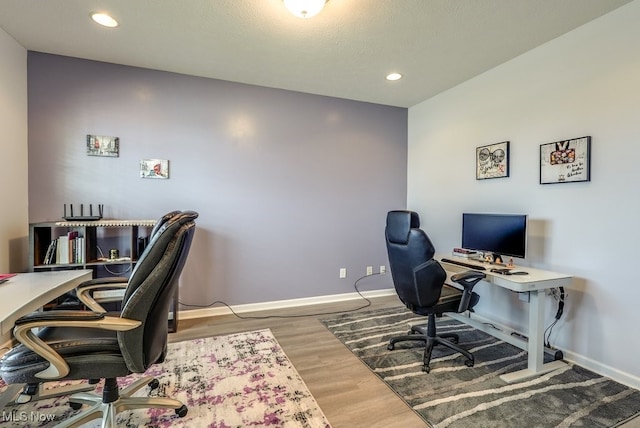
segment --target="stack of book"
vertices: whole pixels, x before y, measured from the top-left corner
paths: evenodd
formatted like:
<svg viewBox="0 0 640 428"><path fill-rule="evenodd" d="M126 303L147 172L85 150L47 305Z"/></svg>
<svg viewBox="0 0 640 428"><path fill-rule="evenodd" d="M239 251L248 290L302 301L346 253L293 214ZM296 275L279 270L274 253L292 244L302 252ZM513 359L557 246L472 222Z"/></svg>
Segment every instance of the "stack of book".
<svg viewBox="0 0 640 428"><path fill-rule="evenodd" d="M479 252L462 248L454 248L452 254L454 256L469 259L478 259L482 257L482 256Z"/></svg>
<svg viewBox="0 0 640 428"><path fill-rule="evenodd" d="M56 239L52 240L48 248L43 261L44 264L79 264L84 263L84 237L78 235L78 231L70 231L65 235L61 235Z"/></svg>

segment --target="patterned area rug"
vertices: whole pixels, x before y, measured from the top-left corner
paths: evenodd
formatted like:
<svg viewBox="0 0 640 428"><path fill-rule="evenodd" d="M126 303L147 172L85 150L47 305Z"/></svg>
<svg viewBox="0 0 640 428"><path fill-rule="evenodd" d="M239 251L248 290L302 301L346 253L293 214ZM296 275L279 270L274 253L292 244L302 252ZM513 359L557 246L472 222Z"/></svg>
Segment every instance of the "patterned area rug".
<svg viewBox="0 0 640 428"><path fill-rule="evenodd" d="M393 351L386 350L390 336L407 334L409 323L426 323L426 317L419 317L402 308L342 315L322 320L323 324L431 426L456 428L473 427L612 427L640 413L640 392L572 364L552 373L516 384L507 384L498 377L502 374L526 368L526 352L448 317L437 319L438 333L454 332L460 335L460 345L474 353L475 365L471 369L464 365L465 358L444 347L434 347L429 374L422 372L423 346L418 342L399 342Z"/></svg>
<svg viewBox="0 0 640 428"><path fill-rule="evenodd" d="M146 374L154 376L160 381L160 387L149 393L149 388L143 388L137 395L167 396L178 399L188 406L188 414L183 418L178 418L172 410L138 410L121 412L118 418L118 426L129 427L201 427L220 428L243 427L281 427L330 428L329 423L300 376L270 331L266 329L256 331L169 344L169 352L164 364L152 366ZM54 426L56 422L45 422L54 416L58 422L77 413L69 408L67 397L59 397L4 409L0 421L1 427ZM132 375L122 380L121 386L126 386L142 375ZM97 419L86 427L99 427L101 423Z"/></svg>

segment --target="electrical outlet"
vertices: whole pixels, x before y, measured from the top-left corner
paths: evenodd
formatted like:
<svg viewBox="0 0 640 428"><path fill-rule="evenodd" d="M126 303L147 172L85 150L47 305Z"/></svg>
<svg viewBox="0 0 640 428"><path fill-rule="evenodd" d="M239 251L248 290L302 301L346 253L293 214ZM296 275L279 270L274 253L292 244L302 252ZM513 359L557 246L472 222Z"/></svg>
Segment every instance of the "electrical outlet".
<svg viewBox="0 0 640 428"><path fill-rule="evenodd" d="M371 266L367 266L366 271L366 275L372 275L373 273L373 267Z"/></svg>
<svg viewBox="0 0 640 428"><path fill-rule="evenodd" d="M380 266L379 270L380 274L385 274L386 272L386 266L384 265L380 265Z"/></svg>
<svg viewBox="0 0 640 428"><path fill-rule="evenodd" d="M339 278L346 278L347 274L347 272L346 268L340 268L339 271Z"/></svg>

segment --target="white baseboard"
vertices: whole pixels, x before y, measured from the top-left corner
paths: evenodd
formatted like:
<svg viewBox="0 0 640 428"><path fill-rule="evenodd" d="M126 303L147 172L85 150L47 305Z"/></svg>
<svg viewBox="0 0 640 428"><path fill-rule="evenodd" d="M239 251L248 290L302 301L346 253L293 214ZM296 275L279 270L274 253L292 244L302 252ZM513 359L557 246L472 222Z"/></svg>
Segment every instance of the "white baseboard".
<svg viewBox="0 0 640 428"><path fill-rule="evenodd" d="M601 375L602 376L610 378L622 384L635 389L640 389L640 378L630 374L593 360L578 354L568 351L563 351L565 359L566 360L581 366Z"/></svg>
<svg viewBox="0 0 640 428"><path fill-rule="evenodd" d="M331 303L363 299L357 292L352 293L338 294L313 297L265 302L237 305L231 306L235 313L255 312L268 310L289 308ZM231 310L226 307L213 307L208 308L185 310L179 310L179 320L200 318L232 314ZM388 289L365 291L361 292L362 295L368 298L396 295L395 289Z"/></svg>

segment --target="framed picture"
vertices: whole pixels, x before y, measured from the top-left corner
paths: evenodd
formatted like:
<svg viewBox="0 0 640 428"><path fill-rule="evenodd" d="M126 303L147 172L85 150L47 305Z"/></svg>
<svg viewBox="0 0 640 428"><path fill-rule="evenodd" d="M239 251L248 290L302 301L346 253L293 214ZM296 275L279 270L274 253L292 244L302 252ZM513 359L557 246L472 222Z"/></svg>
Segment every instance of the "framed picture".
<svg viewBox="0 0 640 428"><path fill-rule="evenodd" d="M146 159L140 161L140 178L169 179L169 160L153 159Z"/></svg>
<svg viewBox="0 0 640 428"><path fill-rule="evenodd" d="M509 141L478 147L476 149L476 179L478 180L507 177L509 176Z"/></svg>
<svg viewBox="0 0 640 428"><path fill-rule="evenodd" d="M590 152L591 136L586 136L581 138L559 141L540 145L540 184L548 184L590 181Z"/></svg>
<svg viewBox="0 0 640 428"><path fill-rule="evenodd" d="M92 156L119 157L119 137L101 136L88 134L86 137L87 155Z"/></svg>

